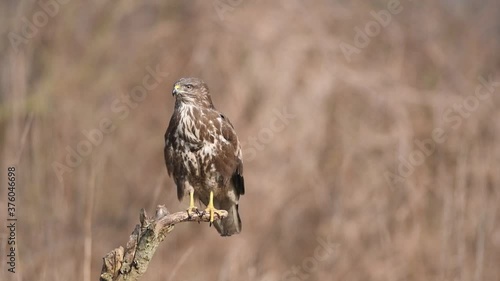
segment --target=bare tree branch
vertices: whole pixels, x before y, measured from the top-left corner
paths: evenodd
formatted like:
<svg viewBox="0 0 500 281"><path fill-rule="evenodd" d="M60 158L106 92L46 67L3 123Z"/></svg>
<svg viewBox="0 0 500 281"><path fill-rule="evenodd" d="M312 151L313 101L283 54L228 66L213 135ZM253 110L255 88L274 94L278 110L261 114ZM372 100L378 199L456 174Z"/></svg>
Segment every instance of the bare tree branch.
<svg viewBox="0 0 500 281"><path fill-rule="evenodd" d="M203 212L196 214L188 215L186 211L170 214L164 205L158 205L154 218L148 218L145 210L141 208L140 217L140 224L137 225L131 235L125 249L121 246L111 251L103 257L103 264L100 277L101 281L126 281L138 280L145 273L152 258L158 246L165 238L167 234L173 230L175 224L183 222L209 222L210 218L209 213ZM217 220L227 216L227 212L222 210L222 216L213 218Z"/></svg>

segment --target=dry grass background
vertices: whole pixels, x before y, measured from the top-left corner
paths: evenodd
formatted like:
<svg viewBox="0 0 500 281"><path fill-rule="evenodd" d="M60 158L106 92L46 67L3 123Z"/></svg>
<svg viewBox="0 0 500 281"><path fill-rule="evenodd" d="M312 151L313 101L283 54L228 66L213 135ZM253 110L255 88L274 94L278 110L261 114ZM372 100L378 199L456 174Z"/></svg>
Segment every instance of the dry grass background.
<svg viewBox="0 0 500 281"><path fill-rule="evenodd" d="M143 206L151 212L157 204L165 204L171 211L184 210L187 203L178 204L172 180L167 177L162 154L164 133L173 107L171 84L182 76L199 76L209 84L215 105L231 119L245 145L245 174L247 193L239 204L244 226L241 235L223 239L208 225L187 224L178 226L157 252L143 280L500 280L500 133L499 88L453 129L445 118L451 109L473 95L480 76L500 81L500 4L496 1L401 1L402 11L349 62L338 47L341 42L353 44L355 26L362 28L373 19L369 12L386 9L387 1L241 1L220 20L211 1L69 1L15 53L7 37L11 30L20 34L24 17L31 19L41 9L35 1L1 1L1 86L0 131L2 147L2 190L0 194L0 218L4 223L6 215L5 167L18 166L18 274L7 273L4 261L0 267L7 280L97 280L103 254L127 241ZM74 148L84 139L83 131L97 128L101 119L110 117L116 126L79 166L64 174L60 183L51 164L65 161L67 146ZM446 141L436 145L436 150L404 180L390 185L385 176L417 149L414 141L430 138L435 127L446 129ZM157 66L169 74L122 121L112 108L113 102L141 83L148 70ZM266 134L273 128L270 119L284 109L295 117L281 130L274 129L271 139ZM322 261L312 259L321 245L317 239L331 240L336 246Z"/></svg>

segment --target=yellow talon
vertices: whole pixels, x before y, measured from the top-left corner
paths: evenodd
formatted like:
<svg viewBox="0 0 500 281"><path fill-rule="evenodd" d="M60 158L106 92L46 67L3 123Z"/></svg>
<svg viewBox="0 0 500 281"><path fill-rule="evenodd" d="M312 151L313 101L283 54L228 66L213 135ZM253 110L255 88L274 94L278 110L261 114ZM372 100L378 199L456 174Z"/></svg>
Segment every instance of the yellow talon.
<svg viewBox="0 0 500 281"><path fill-rule="evenodd" d="M219 216L221 216L222 215L220 211L216 209L215 208L213 202L213 193L211 190L210 195L209 202L206 209L205 208L205 212L209 212L210 214L210 223L212 224L214 220L214 214L216 214Z"/></svg>
<svg viewBox="0 0 500 281"><path fill-rule="evenodd" d="M199 213L197 208L194 204L194 191L190 191L190 204L187 210L188 215L190 216L194 214Z"/></svg>

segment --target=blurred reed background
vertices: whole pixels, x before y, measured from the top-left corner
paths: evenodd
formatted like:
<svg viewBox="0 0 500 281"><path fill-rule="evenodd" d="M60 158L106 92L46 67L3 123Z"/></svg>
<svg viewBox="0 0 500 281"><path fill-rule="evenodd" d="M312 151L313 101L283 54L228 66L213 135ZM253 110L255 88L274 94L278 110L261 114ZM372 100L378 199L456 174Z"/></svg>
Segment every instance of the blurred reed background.
<svg viewBox="0 0 500 281"><path fill-rule="evenodd" d="M3 226L6 219L6 166L17 166L18 261L16 274L8 273L2 251L1 280L98 280L103 255L127 241L143 206L151 213L157 204L165 204L172 212L186 209L187 202L178 203L173 182L167 175L163 158L163 136L173 108L172 85L179 77L196 76L205 80L210 87L215 105L231 119L244 146L246 195L241 198L242 234L224 239L206 224L185 224L177 226L157 251L144 280L500 280L500 110L500 3L496 1L301 1L65 1L1 1L0 141L2 145L0 215ZM2 226L0 233L4 249L8 230ZM151 76L155 85L144 91L144 82ZM113 132L104 133L111 123Z"/></svg>

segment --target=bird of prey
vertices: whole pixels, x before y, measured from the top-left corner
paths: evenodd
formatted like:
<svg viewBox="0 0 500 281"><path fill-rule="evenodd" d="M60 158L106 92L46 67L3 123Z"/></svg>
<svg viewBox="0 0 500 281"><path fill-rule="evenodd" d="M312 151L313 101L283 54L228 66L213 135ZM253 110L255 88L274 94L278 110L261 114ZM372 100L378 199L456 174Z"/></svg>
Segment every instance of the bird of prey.
<svg viewBox="0 0 500 281"><path fill-rule="evenodd" d="M210 220L222 237L240 233L242 226L238 211L239 197L245 193L243 173L242 154L240 144L233 126L228 118L215 109L207 85L199 78L182 78L174 84L172 94L175 98L175 107L166 132L164 153L167 170L177 186L177 194L180 202L189 193L190 203L187 213L191 215L195 212L199 212L194 203L196 198L206 206L205 212L210 212ZM214 214L218 215L221 208L229 213L226 218L214 222Z"/></svg>

